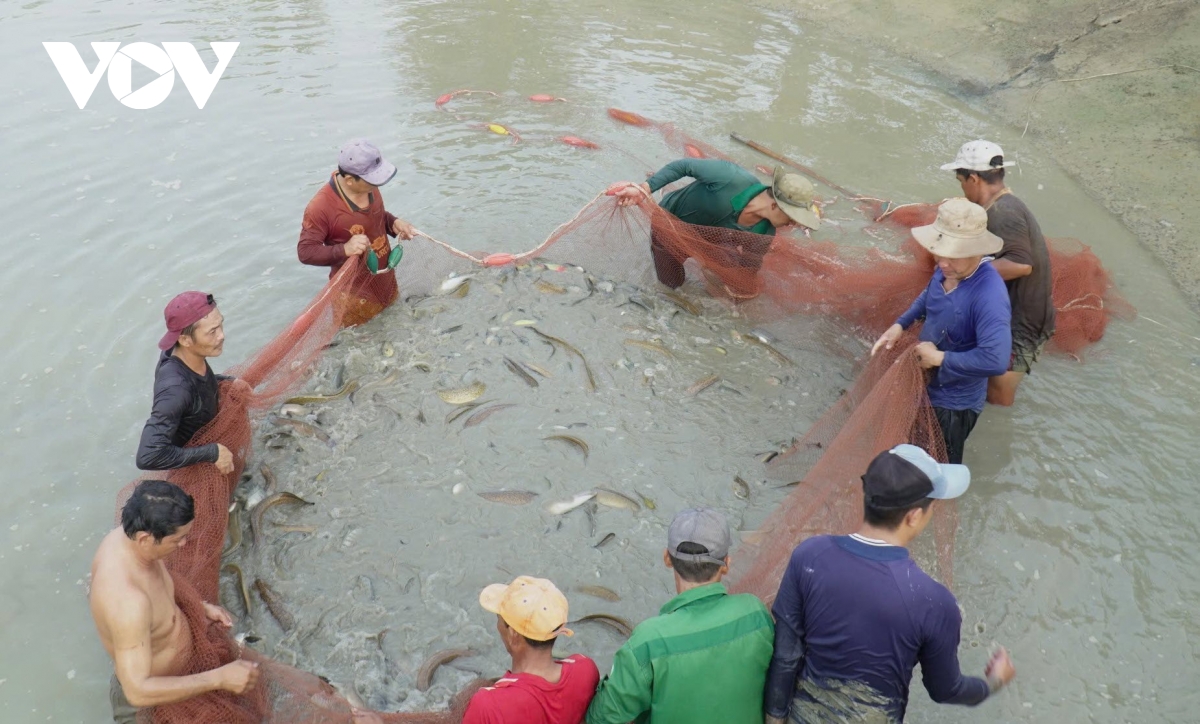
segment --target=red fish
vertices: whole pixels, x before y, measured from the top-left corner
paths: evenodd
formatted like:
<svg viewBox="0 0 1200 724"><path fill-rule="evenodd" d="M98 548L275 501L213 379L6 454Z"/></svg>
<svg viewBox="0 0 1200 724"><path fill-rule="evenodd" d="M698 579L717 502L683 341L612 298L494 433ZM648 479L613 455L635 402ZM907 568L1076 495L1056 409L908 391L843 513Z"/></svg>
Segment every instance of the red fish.
<svg viewBox="0 0 1200 724"><path fill-rule="evenodd" d="M535 102L550 102L559 101L566 102L566 98L557 97L546 94L536 94L529 96L529 100Z"/></svg>
<svg viewBox="0 0 1200 724"><path fill-rule="evenodd" d="M686 156L690 158L703 159L708 157L699 148L691 144L685 144L684 148Z"/></svg>
<svg viewBox="0 0 1200 724"><path fill-rule="evenodd" d="M638 114L614 108L610 108L607 112L609 116L615 120L631 125L644 127L653 125L652 121Z"/></svg>
<svg viewBox="0 0 1200 724"><path fill-rule="evenodd" d="M564 143L573 147L593 149L600 149L599 145L593 142L574 136L562 136L559 140Z"/></svg>

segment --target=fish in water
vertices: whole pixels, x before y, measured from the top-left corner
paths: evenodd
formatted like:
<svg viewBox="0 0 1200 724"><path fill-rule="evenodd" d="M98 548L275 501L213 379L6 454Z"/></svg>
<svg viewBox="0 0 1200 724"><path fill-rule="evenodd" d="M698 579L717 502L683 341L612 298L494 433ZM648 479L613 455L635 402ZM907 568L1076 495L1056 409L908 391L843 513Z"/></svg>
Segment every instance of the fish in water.
<svg viewBox="0 0 1200 724"><path fill-rule="evenodd" d="M251 528L254 542L259 544L263 539L263 517L268 509L276 505L286 503L307 506L315 505L314 503L307 501L291 492L284 491L272 494L255 506L251 513Z"/></svg>
<svg viewBox="0 0 1200 724"><path fill-rule="evenodd" d="M640 505L633 499L621 493L604 488L595 488L596 495L595 499L597 503L609 507L621 509L627 509L635 512L640 510Z"/></svg>
<svg viewBox="0 0 1200 724"><path fill-rule="evenodd" d="M567 292L566 288L560 285L549 282L539 279L534 283L534 287L540 292L554 294L564 294Z"/></svg>
<svg viewBox="0 0 1200 724"><path fill-rule="evenodd" d="M486 386L482 381L477 381L466 387L444 390L440 390L436 393L445 403L456 405L463 405L474 401L483 395L486 390Z"/></svg>
<svg viewBox="0 0 1200 724"><path fill-rule="evenodd" d="M358 398L370 391L392 385L400 378L400 370L394 370L382 378L366 384L362 386L350 395L350 400L353 405Z"/></svg>
<svg viewBox="0 0 1200 724"><path fill-rule="evenodd" d="M633 631L633 627L629 622L622 618L614 615L599 613L586 615L571 623L573 625L590 621L605 625L614 630L626 638L630 637Z"/></svg>
<svg viewBox="0 0 1200 724"><path fill-rule="evenodd" d="M307 410L304 406L296 404L283 404L278 413L286 417L301 418L307 416Z"/></svg>
<svg viewBox="0 0 1200 724"><path fill-rule="evenodd" d="M228 517L227 529L231 544L222 551L222 558L226 557L242 546L243 541L241 507L235 507L230 513Z"/></svg>
<svg viewBox="0 0 1200 724"><path fill-rule="evenodd" d="M538 381L523 368L520 364L505 356L504 356L505 366L529 386L535 388L539 386Z"/></svg>
<svg viewBox="0 0 1200 724"><path fill-rule="evenodd" d="M514 403L503 403L488 407L473 413L464 424L464 429L478 425L485 421L489 417L495 413L508 408L515 407Z"/></svg>
<svg viewBox="0 0 1200 724"><path fill-rule="evenodd" d="M467 283L473 278L472 275L465 275L452 277L441 283L439 290L441 294L450 294L456 291L463 285Z"/></svg>
<svg viewBox="0 0 1200 724"><path fill-rule="evenodd" d="M532 331L552 345L557 345L578 357L581 361L585 370L589 391L594 392L597 390L594 375L586 358L579 350L569 343L559 338L546 334L534 327L529 327Z"/></svg>
<svg viewBox="0 0 1200 724"><path fill-rule="evenodd" d="M562 143L578 148L595 149L600 149L599 145L591 141L574 136L568 136L561 136L559 139Z"/></svg>
<svg viewBox="0 0 1200 724"><path fill-rule="evenodd" d="M752 334L741 333L734 330L733 334L737 335L743 340L751 344L763 348L778 363L782 366L793 366L794 362L789 358L769 343Z"/></svg>
<svg viewBox="0 0 1200 724"><path fill-rule="evenodd" d="M592 547L596 549L600 549L616 538L615 533L610 532L603 537L600 541Z"/></svg>
<svg viewBox="0 0 1200 724"><path fill-rule="evenodd" d="M546 505L546 511L554 515L562 515L571 511L577 508L591 500L595 497L595 491L587 491L576 495L568 500L552 502Z"/></svg>
<svg viewBox="0 0 1200 724"><path fill-rule="evenodd" d="M268 494L275 492L277 485L277 479L272 469L264 462L260 467L259 471L263 478L265 483L265 489Z"/></svg>
<svg viewBox="0 0 1200 724"><path fill-rule="evenodd" d="M720 375L714 374L697 381L687 389L685 394L688 396L694 396L707 389L721 380Z"/></svg>
<svg viewBox="0 0 1200 724"><path fill-rule="evenodd" d="M621 600L621 596L614 591L606 587L598 585L583 585L576 588L578 592L612 602L617 602Z"/></svg>
<svg viewBox="0 0 1200 724"><path fill-rule="evenodd" d="M642 503L648 510L655 510L657 506L654 500L643 494L638 493Z"/></svg>
<svg viewBox="0 0 1200 724"><path fill-rule="evenodd" d="M240 596L244 606L244 611L247 617L252 616L251 601L245 578L244 572L238 564L234 563L225 563L221 569L222 571L229 570L234 574Z"/></svg>
<svg viewBox="0 0 1200 724"><path fill-rule="evenodd" d="M750 494L750 488L747 482L739 476L735 475L733 483L733 491L736 497L745 500L749 498Z"/></svg>
<svg viewBox="0 0 1200 724"><path fill-rule="evenodd" d="M537 493L523 490L495 490L493 491L486 491L477 493L478 496L488 501L507 505L516 506L526 505L537 497Z"/></svg>
<svg viewBox="0 0 1200 724"><path fill-rule="evenodd" d="M381 354L386 358L390 358L395 355L395 351L394 347L391 342L385 341L381 346Z"/></svg>
<svg viewBox="0 0 1200 724"><path fill-rule="evenodd" d="M272 414L268 416L268 421L272 424L290 427L303 436L317 439L331 447L335 447L335 443L325 431L306 421L280 417L276 415Z"/></svg>
<svg viewBox="0 0 1200 724"><path fill-rule="evenodd" d="M294 397L286 400L285 404L293 405L301 405L314 404L335 401L348 396L358 388L359 382L356 378L346 382L336 392L325 395L306 395Z"/></svg>
<svg viewBox="0 0 1200 724"><path fill-rule="evenodd" d="M659 292L665 297L681 309L695 316L700 316L701 312L699 306L687 299L677 292L664 290Z"/></svg>
<svg viewBox="0 0 1200 724"><path fill-rule="evenodd" d="M590 451L588 444L583 440L575 436L559 434L543 437L543 440L556 440L566 443L575 447L582 453L586 461Z"/></svg>
<svg viewBox="0 0 1200 724"><path fill-rule="evenodd" d="M674 357L673 353L663 345L657 343L631 339L626 339L623 344L634 346L661 354L668 357Z"/></svg>
<svg viewBox="0 0 1200 724"><path fill-rule="evenodd" d="M281 597L272 587L261 579L255 579L254 586L272 616L286 632L290 632L295 626L295 618L286 610Z"/></svg>
<svg viewBox="0 0 1200 724"><path fill-rule="evenodd" d="M433 677L438 668L458 658L476 656L475 652L468 648L453 648L439 651L431 655L421 666L416 676L416 688L420 691L427 691L432 684Z"/></svg>
<svg viewBox="0 0 1200 724"><path fill-rule="evenodd" d="M523 366L538 374L544 378L552 378L554 375L544 368L533 363L525 362L524 361Z"/></svg>
<svg viewBox="0 0 1200 724"><path fill-rule="evenodd" d="M492 400L483 400L481 401L471 402L460 406L448 414L445 419L445 424L450 424L463 415L491 401Z"/></svg>

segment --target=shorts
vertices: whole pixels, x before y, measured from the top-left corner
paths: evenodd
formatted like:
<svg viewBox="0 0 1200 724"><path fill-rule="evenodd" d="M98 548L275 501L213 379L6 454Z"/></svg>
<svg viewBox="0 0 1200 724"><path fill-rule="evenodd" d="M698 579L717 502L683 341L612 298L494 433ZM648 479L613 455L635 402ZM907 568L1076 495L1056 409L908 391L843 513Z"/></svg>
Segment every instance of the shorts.
<svg viewBox="0 0 1200 724"><path fill-rule="evenodd" d="M973 410L952 410L945 408L934 407L933 409L943 433L947 451L948 462L952 464L962 464L966 440L976 424L980 413Z"/></svg>
<svg viewBox="0 0 1200 724"><path fill-rule="evenodd" d="M751 299L759 294L759 281L756 276L774 238L720 227L706 227L704 243L697 243L694 251L704 255L697 258L702 267L723 279L721 286L734 299ZM651 251L657 279L668 288L677 288L685 282L686 251L678 241L673 240L669 227L663 221L652 221L651 236ZM691 226L680 222L683 228Z"/></svg>
<svg viewBox="0 0 1200 724"><path fill-rule="evenodd" d="M1025 374L1031 374L1032 366L1039 358L1045 347L1047 340L1044 339L1036 343L1030 343L1014 340L1013 341L1008 370Z"/></svg>
<svg viewBox="0 0 1200 724"><path fill-rule="evenodd" d="M110 702L113 713L113 721L117 724L136 724L138 709L132 706L127 699L115 672L110 681Z"/></svg>

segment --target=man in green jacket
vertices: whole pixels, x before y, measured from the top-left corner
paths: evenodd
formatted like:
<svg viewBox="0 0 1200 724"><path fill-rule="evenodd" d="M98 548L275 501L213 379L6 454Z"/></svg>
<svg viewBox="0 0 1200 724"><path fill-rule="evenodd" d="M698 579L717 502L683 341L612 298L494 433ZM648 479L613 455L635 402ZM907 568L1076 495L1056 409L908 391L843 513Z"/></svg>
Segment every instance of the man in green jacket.
<svg viewBox="0 0 1200 724"><path fill-rule="evenodd" d="M721 580L729 568L730 531L725 516L709 507L682 511L669 527L665 564L673 569L677 596L660 608L660 615L638 625L629 640L616 652L611 672L602 680L587 711L586 724L674 724L711 722L725 724L762 724L765 678L773 652L774 624L764 604L750 594L729 595Z"/></svg>
<svg viewBox="0 0 1200 724"><path fill-rule="evenodd" d="M726 284L726 291L735 298L752 298L758 291L757 274L777 228L795 223L811 229L818 228L820 221L813 201L814 189L809 181L798 174L785 173L782 167L776 167L772 186L761 183L757 177L736 164L724 160L683 158L666 165L642 184L623 182L610 188L622 205L631 205L652 198L651 194L685 177L693 178L694 182L663 196L660 206L675 217L691 224L733 231L706 234L702 250L705 261L722 268L725 278L746 277ZM652 221L651 249L658 280L670 288L678 288L685 279L684 262L698 251L694 238L686 239L672 232L670 218Z"/></svg>

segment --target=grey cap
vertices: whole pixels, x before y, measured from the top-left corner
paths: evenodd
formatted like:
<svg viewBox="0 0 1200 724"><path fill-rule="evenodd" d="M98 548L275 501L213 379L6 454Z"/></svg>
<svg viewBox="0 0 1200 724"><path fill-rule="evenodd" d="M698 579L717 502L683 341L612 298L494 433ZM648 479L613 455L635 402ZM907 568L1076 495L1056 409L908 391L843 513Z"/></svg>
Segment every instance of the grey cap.
<svg viewBox="0 0 1200 724"><path fill-rule="evenodd" d="M669 528L668 535L668 552L674 558L687 561L719 563L723 565L731 547L731 536L727 520L723 514L711 508L701 507L682 511L676 515ZM707 549L707 553L678 553L679 545L686 542L700 545Z"/></svg>
<svg viewBox="0 0 1200 724"><path fill-rule="evenodd" d="M392 179L396 173L396 167L383 159L379 148L366 139L356 139L343 146L339 151L338 164L340 171L354 175L375 186L382 186Z"/></svg>

